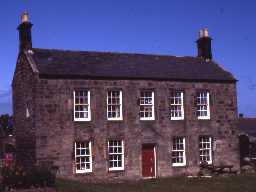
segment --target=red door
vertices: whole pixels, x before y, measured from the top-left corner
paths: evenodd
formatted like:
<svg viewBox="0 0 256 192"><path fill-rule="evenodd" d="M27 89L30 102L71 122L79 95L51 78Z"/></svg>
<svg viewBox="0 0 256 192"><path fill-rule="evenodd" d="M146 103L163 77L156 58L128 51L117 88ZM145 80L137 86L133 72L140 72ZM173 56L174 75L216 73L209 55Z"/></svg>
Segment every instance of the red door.
<svg viewBox="0 0 256 192"><path fill-rule="evenodd" d="M142 146L142 176L145 177L155 177L155 153L154 146L150 145L144 145L146 146Z"/></svg>

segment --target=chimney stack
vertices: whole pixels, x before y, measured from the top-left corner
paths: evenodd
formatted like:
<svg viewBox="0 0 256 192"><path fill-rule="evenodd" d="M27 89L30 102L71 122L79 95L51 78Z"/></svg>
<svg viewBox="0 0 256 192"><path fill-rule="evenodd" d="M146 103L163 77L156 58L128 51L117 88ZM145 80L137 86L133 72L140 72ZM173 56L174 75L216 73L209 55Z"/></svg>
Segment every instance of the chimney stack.
<svg viewBox="0 0 256 192"><path fill-rule="evenodd" d="M198 56L199 57L205 59L206 61L210 61L212 59L211 42L212 39L209 37L209 33L207 28L206 28L199 30L199 39L197 40Z"/></svg>
<svg viewBox="0 0 256 192"><path fill-rule="evenodd" d="M20 52L26 50L32 49L32 40L31 33L32 23L30 23L29 18L28 12L23 12L21 16L21 22L17 29L18 29L19 33L19 50Z"/></svg>

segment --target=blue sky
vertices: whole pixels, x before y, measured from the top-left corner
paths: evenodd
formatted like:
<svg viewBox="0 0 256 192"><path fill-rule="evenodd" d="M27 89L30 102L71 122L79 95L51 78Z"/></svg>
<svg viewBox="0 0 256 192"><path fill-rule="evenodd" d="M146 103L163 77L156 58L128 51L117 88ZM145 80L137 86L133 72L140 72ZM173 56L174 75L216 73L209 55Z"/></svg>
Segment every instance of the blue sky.
<svg viewBox="0 0 256 192"><path fill-rule="evenodd" d="M198 37L199 29L207 27L213 40L213 58L226 69L233 73L238 80L238 110L248 116L256 116L256 63L254 57L256 53L256 27L255 23L256 17L256 1L252 0L158 0L67 0L46 0L42 1L28 0L9 0L0 2L0 13L1 23L0 34L0 113L11 113L11 84L18 52L18 34L16 29L20 20L20 14L25 10L29 11L32 23L34 23L32 37L34 47L80 50L113 51L164 54L182 56L186 55L195 56L197 52L195 42Z"/></svg>

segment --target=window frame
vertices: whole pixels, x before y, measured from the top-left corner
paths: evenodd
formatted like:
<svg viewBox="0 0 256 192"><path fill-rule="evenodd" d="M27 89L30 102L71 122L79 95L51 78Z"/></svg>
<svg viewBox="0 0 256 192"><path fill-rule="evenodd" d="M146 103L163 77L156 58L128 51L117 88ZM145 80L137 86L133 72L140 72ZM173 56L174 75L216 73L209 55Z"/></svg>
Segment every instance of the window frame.
<svg viewBox="0 0 256 192"><path fill-rule="evenodd" d="M75 173L78 174L87 173L91 173L92 171L92 142L90 141L77 141L75 143ZM89 157L89 159L90 169L86 169L86 163L89 163L85 161L84 164L85 162L85 168L84 170L78 169L77 168L77 163L76 161L78 157ZM87 142L88 142L89 151L89 155L77 155L77 143L84 143L86 145ZM86 147L82 148L80 146L80 150L84 149L86 152L85 148ZM81 161L80 159L80 163L81 165Z"/></svg>
<svg viewBox="0 0 256 192"><path fill-rule="evenodd" d="M186 144L185 137L181 136L176 136L172 138L171 156L171 162L173 167L182 167L186 166ZM173 163L173 155L172 153L174 152L183 152L182 156L183 162L181 163ZM174 149L174 143L175 145L174 141L175 139L179 139L182 138L183 150L177 149L174 150L173 147Z"/></svg>
<svg viewBox="0 0 256 192"><path fill-rule="evenodd" d="M171 90L170 96L169 99L170 116L171 120L184 120L184 115L185 117L184 112L184 91L180 90ZM181 115L180 117L176 117L172 116L172 111L171 107L173 106L181 106ZM172 99L173 98L175 102L175 98L177 98L176 95L176 93L179 93L177 92L181 93L181 97L180 95L181 100L181 104L171 103ZM171 95L174 93L174 96Z"/></svg>
<svg viewBox="0 0 256 192"><path fill-rule="evenodd" d="M207 91L201 91L197 92L196 99L196 106L199 107L197 106L201 106L204 104L199 104L198 102L198 98L200 98L200 95L199 97L197 96L203 93L206 93L207 105L206 103L207 110L206 108L207 115L205 116L201 116L200 117L199 112L203 110L200 110L196 109L197 119L200 120L209 120L210 118L210 95L209 91L205 90Z"/></svg>
<svg viewBox="0 0 256 192"><path fill-rule="evenodd" d="M78 121L76 122L83 121L91 121L91 103L90 105L91 99L91 95L90 90L85 89L81 89L79 90L74 90L73 93L73 115L74 121ZM81 91L87 92L88 103L86 104L81 104L83 105L87 105L88 107L88 117L86 118L77 118L76 115L76 108L75 110L76 105L80 105L75 103L77 102L75 101L76 97L76 92L77 92Z"/></svg>
<svg viewBox="0 0 256 192"><path fill-rule="evenodd" d="M108 149L107 147L108 157L108 170L111 171L120 171L124 170L124 142L123 140L115 139L110 139L110 140L109 139L107 143ZM111 153L109 152L110 146L110 141L117 141L121 141L121 146L122 152L120 153L116 152L118 153L113 153L115 152ZM109 156L112 155L116 155L114 154L119 155L121 155L121 167L110 167L110 160Z"/></svg>
<svg viewBox="0 0 256 192"><path fill-rule="evenodd" d="M155 120L155 91L153 90L142 90L140 91L139 104L139 112L140 120L144 121L145 119L145 121L150 120ZM141 94L144 92L151 92L152 104L141 104L141 97L142 99ZM153 106L151 107L152 111L152 116L150 117L141 117L141 106Z"/></svg>
<svg viewBox="0 0 256 192"><path fill-rule="evenodd" d="M201 156L204 156L200 154L200 150L201 151L209 150L209 159L211 160L207 161L206 160L207 164L211 165L213 162L212 157L213 153L212 138L211 136L204 135L200 135L202 136L199 136L199 158L200 164L202 163ZM209 140L208 142L204 142L202 143L206 143L210 144L210 147L208 148L200 148L201 141L200 139L203 138L208 138Z"/></svg>
<svg viewBox="0 0 256 192"><path fill-rule="evenodd" d="M107 120L113 121L118 120L123 120L123 114L122 109L123 111L122 107L123 109L122 105L123 107L122 101L123 103L123 97L122 90L108 90L107 93ZM119 102L120 117L108 117L109 110L108 109L109 104L108 101L108 97L109 99L108 94L110 92L112 93L114 91L118 91L119 93L119 98L120 104ZM111 105L113 105L112 103Z"/></svg>

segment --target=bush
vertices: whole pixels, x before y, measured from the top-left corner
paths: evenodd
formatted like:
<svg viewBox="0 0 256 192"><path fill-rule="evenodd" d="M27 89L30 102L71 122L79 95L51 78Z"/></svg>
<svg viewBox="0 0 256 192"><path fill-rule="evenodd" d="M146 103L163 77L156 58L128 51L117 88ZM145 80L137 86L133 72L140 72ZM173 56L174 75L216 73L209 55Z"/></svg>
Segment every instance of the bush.
<svg viewBox="0 0 256 192"><path fill-rule="evenodd" d="M23 167L19 166L13 166L9 167L3 167L1 171L2 179L2 188L6 189L14 188L18 189L20 188L41 187L53 187L55 184L55 173L50 169L46 167L39 166L35 167L25 170Z"/></svg>

